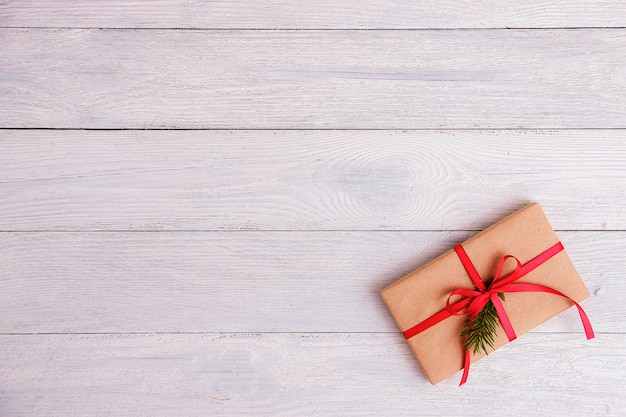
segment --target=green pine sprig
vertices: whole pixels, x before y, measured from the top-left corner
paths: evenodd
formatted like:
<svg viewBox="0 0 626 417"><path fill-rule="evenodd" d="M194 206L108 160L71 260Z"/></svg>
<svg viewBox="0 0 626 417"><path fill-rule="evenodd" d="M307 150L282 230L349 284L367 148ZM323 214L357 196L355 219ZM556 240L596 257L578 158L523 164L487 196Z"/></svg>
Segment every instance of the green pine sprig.
<svg viewBox="0 0 626 417"><path fill-rule="evenodd" d="M466 321L466 328L462 331L461 336L466 338L464 344L465 350L471 350L474 355L481 350L488 354L487 346L494 350L494 342L498 324L498 316L497 311L491 300L490 300L474 319ZM504 293L498 293L498 296L504 301Z"/></svg>

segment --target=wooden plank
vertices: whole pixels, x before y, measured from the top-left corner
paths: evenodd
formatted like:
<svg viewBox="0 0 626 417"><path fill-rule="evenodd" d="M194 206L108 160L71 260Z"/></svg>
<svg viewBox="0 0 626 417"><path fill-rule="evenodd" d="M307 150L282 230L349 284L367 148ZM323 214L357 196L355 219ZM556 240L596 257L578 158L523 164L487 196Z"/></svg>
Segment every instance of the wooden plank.
<svg viewBox="0 0 626 417"><path fill-rule="evenodd" d="M626 366L626 335L608 334L591 341L577 335L532 333L473 365L469 382L462 389L458 389L458 375L433 388L424 378L404 342L399 336L382 334L301 334L85 335L0 336L0 398L4 416L40 415L69 417L89 415L158 416L293 416L296 409L299 416L416 416L460 415L480 417L505 415L512 410L524 410L524 416L563 415L563 409L570 416L622 415L626 409L621 370Z"/></svg>
<svg viewBox="0 0 626 417"><path fill-rule="evenodd" d="M441 31L271 31L71 30L1 29L0 38L2 84L0 88L0 128L171 128L330 129L514 128L626 128L626 29Z"/></svg>
<svg viewBox="0 0 626 417"><path fill-rule="evenodd" d="M398 332L378 293L382 288L470 236L469 232L234 232L228 232L0 233L0 312L2 333L117 332ZM626 270L626 259L616 255L623 249L626 232L563 232L559 235L593 296L583 303L598 332L625 332L626 307L622 301L626 286L622 271ZM576 311L572 309L541 327L541 331L583 332Z"/></svg>
<svg viewBox="0 0 626 417"><path fill-rule="evenodd" d="M531 201L541 201L555 228L562 230L626 230L626 130L573 131L133 131L28 131L0 130L0 230L356 230L480 230Z"/></svg>
<svg viewBox="0 0 626 417"><path fill-rule="evenodd" d="M316 29L349 28L353 29L456 28L523 27L527 28L564 27L626 27L626 2L619 0L597 0L592 2L579 0L531 0L521 3L510 0L488 0L477 3L467 0L425 0L417 2L406 2L395 0L360 0L357 7L350 0L320 0L312 2L268 0L262 1L241 0L203 1L163 0L146 2L121 0L101 2L81 0L66 0L62 2L9 0L0 3L0 27L85 27L126 28L287 29Z"/></svg>

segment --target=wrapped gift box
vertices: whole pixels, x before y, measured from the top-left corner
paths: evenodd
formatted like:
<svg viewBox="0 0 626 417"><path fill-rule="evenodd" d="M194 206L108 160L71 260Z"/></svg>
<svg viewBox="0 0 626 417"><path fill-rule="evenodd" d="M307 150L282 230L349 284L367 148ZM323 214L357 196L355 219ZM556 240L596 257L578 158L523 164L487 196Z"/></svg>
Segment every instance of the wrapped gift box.
<svg viewBox="0 0 626 417"><path fill-rule="evenodd" d="M453 291L460 288L476 289L456 251L452 249L382 290L381 295L401 331L406 331L446 308L446 302ZM462 245L481 278L487 285L493 278L500 260L507 255L514 255L523 265L560 241L538 203L532 203L465 241ZM440 382L463 368L465 356L464 339L461 334L466 325L467 316L450 316L429 328L408 338L408 342L425 374L432 384ZM514 292L506 294L502 304L513 328L518 337L574 305L571 301L564 297L542 292ZM564 249L560 251L521 278L516 282L540 284L561 292L578 303L590 295ZM499 321L493 347L497 349L509 341ZM515 262L504 262L503 276L515 270ZM471 353L471 363L483 358L484 353Z"/></svg>

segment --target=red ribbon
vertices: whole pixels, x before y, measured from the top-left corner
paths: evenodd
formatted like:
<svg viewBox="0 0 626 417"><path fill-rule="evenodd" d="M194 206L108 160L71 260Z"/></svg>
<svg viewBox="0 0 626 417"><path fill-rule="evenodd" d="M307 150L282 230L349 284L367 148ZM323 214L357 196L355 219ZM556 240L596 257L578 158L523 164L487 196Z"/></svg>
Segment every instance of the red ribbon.
<svg viewBox="0 0 626 417"><path fill-rule="evenodd" d="M514 282L530 272L564 249L562 243L558 242L528 262L522 265L518 259L511 255L504 256L500 259L494 278L490 284L486 286L462 246L458 245L454 248L476 289L459 288L451 292L446 302L446 308L403 332L404 338L409 339L449 317L468 315L470 321L477 316L490 300L496 309L500 321L509 341L513 341L517 337L499 297L497 293L516 292L544 292L554 294L568 299L577 307L586 335L587 339L593 339L594 333L590 321L581 306L575 301L566 295L552 288L538 284ZM460 385L464 384L468 378L471 359L469 350L465 351L464 370ZM502 270L505 262L510 259L515 260L517 264L515 270L507 276L501 277ZM457 295L463 296L461 300L451 303L450 299Z"/></svg>

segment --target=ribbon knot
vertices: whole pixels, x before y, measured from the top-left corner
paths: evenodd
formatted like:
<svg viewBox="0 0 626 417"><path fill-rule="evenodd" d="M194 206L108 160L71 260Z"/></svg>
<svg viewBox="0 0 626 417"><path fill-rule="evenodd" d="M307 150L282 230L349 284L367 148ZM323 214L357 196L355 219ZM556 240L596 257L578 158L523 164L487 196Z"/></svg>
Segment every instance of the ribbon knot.
<svg viewBox="0 0 626 417"><path fill-rule="evenodd" d="M522 264L517 258L511 255L503 256L499 261L496 272L493 279L487 287L483 282L468 256L461 245L457 245L455 249L476 289L472 290L464 288L460 288L451 292L446 302L446 309L451 315L458 316L468 315L471 322L486 306L490 300L496 309L498 316L509 341L514 341L517 337L499 297L499 293L510 292L515 292L515 288L511 283L521 278L521 274ZM502 272L505 262L510 259L516 261L516 266L513 272L505 277L502 277ZM459 295L465 298L455 303L451 303L451 298Z"/></svg>
<svg viewBox="0 0 626 417"><path fill-rule="evenodd" d="M577 308L587 339L595 337L591 324L585 312L577 302L561 292L552 288L538 284L515 282L545 262L564 249L562 243L558 242L528 262L523 264L515 257L511 255L505 255L500 259L493 280L486 286L461 244L454 248L460 260L474 285L476 289L459 288L451 292L447 298L445 308L432 316L403 332L404 338L409 339L434 325L451 316L460 316L469 315L470 322L484 309L488 302L492 302L497 312L498 318L506 334L509 341L514 341L517 337L500 299L499 293L516 292L542 292L554 294L565 298L572 302ZM464 369L460 384L461 386L467 381L471 360L469 348L465 350ZM503 277L502 272L504 265L510 258L516 262L516 267L511 273ZM452 302L451 298L461 296L460 300Z"/></svg>

